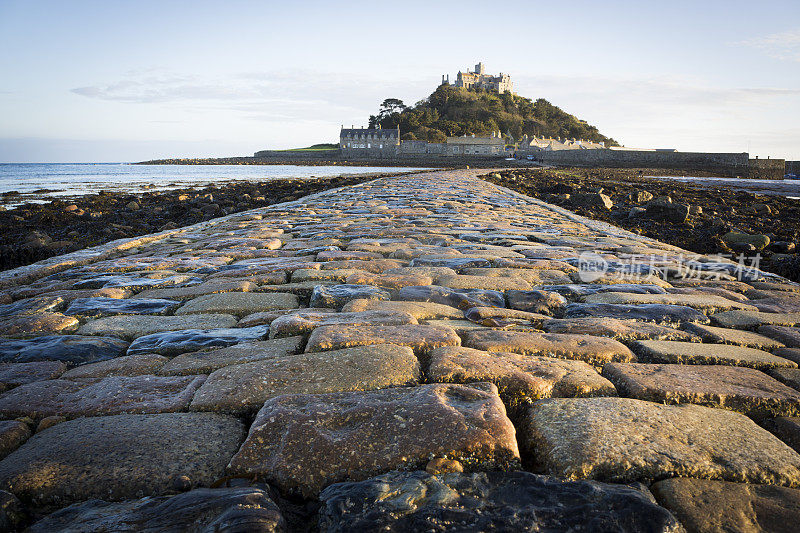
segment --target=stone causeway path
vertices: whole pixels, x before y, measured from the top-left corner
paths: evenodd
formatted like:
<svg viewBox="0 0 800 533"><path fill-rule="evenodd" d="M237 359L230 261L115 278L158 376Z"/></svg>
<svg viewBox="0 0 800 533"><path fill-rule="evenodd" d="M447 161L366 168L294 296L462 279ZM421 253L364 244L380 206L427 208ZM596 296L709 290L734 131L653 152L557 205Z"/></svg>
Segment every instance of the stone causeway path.
<svg viewBox="0 0 800 533"><path fill-rule="evenodd" d="M575 214L477 179L489 171L472 169L385 178L150 236L107 244L0 274L0 530L30 527L30 531L294 531L797 531L800 513L800 285L729 260L700 256Z"/></svg>

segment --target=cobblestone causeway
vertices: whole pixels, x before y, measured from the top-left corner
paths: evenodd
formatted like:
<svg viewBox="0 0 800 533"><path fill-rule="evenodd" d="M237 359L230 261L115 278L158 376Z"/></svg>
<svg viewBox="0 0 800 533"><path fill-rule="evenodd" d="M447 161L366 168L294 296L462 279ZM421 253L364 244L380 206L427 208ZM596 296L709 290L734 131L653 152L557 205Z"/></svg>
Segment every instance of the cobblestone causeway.
<svg viewBox="0 0 800 533"><path fill-rule="evenodd" d="M800 340L800 286L728 259L699 256L476 179L489 171L472 169L380 179L141 238L116 242L0 273L0 530L31 527L33 531L203 530L212 531L425 531L509 529L560 531L790 531L800 523Z"/></svg>

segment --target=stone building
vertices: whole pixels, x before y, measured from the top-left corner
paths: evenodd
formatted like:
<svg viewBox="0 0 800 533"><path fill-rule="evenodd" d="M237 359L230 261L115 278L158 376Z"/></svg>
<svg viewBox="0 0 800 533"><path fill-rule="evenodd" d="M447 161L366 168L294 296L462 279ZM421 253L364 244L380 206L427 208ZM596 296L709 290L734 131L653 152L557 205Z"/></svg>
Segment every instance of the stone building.
<svg viewBox="0 0 800 533"><path fill-rule="evenodd" d="M400 144L400 134L399 129L363 128L357 128L346 129L342 127L340 134L339 148L343 157L392 158L397 157Z"/></svg>
<svg viewBox="0 0 800 533"><path fill-rule="evenodd" d="M519 143L518 151L522 152L535 151L583 150L590 149L605 149L604 143L585 140L544 138L535 136L530 138L525 135Z"/></svg>
<svg viewBox="0 0 800 533"><path fill-rule="evenodd" d="M465 137L448 137L445 144L445 156L473 155L496 156L505 154L505 141L498 132L489 137L463 136Z"/></svg>
<svg viewBox="0 0 800 533"><path fill-rule="evenodd" d="M458 71L454 86L468 89L473 88L496 92L501 94L507 91L513 94L513 83L511 80L510 75L501 73L497 76L490 75L485 73L485 67L482 63L478 63L475 67L475 72L464 72Z"/></svg>
<svg viewBox="0 0 800 533"><path fill-rule="evenodd" d="M432 143L422 140L409 140L401 141L399 129L393 129L341 128L339 146L341 156L345 158L366 159L387 159L420 156L462 156L467 155L490 156L502 156L505 152L505 142L500 132L495 132L489 137L468 136L448 138L445 143Z"/></svg>
<svg viewBox="0 0 800 533"><path fill-rule="evenodd" d="M398 154L402 156L427 155L444 155L445 151L445 143L430 143L424 140L403 140L401 142Z"/></svg>

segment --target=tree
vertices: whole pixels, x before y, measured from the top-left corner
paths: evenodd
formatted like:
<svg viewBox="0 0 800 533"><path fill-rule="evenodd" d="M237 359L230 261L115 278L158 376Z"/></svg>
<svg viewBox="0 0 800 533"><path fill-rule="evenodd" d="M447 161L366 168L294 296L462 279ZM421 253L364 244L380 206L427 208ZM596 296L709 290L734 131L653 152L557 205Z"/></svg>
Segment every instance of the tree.
<svg viewBox="0 0 800 533"><path fill-rule="evenodd" d="M384 100L380 106L378 114L378 120L379 122L395 113L401 113L407 109L402 100L393 98L388 98Z"/></svg>

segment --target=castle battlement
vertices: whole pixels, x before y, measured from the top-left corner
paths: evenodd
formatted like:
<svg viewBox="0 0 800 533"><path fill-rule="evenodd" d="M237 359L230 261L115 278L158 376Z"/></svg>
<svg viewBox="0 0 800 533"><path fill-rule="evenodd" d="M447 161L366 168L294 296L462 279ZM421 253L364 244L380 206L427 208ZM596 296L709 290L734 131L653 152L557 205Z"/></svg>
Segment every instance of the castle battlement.
<svg viewBox="0 0 800 533"><path fill-rule="evenodd" d="M485 65L480 61L475 67L475 71L458 72L454 86L468 89L473 88L496 92L501 94L505 92L513 93L513 83L509 74L505 74L501 72L498 76L491 75L485 73ZM449 74L446 79L444 75L442 84L449 84Z"/></svg>

